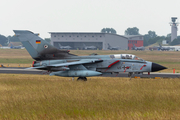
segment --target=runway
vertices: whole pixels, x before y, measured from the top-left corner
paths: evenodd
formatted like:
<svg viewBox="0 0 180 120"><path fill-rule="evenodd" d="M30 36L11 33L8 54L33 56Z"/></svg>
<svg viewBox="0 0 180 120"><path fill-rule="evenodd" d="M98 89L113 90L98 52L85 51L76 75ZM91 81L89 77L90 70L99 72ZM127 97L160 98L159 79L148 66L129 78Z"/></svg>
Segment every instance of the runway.
<svg viewBox="0 0 180 120"><path fill-rule="evenodd" d="M0 73L11 74L37 74L41 75L46 74L50 74L46 71L39 70L33 69L28 69L20 67L10 67L6 68L8 67L4 68L1 67L0 69Z"/></svg>
<svg viewBox="0 0 180 120"><path fill-rule="evenodd" d="M28 69L20 67L13 68L7 67L9 68L5 67L6 68L1 67L0 70L0 74L32 74L47 75L51 73L49 72L40 70L32 69ZM180 78L180 73L174 73L176 74L170 73L152 73L154 72L150 73L150 75L147 74L149 73L144 73L141 75L133 75L132 77L150 78L160 77L161 78ZM117 74L117 73L112 74L108 73L110 74L103 74L102 77L128 77L128 73L121 73Z"/></svg>

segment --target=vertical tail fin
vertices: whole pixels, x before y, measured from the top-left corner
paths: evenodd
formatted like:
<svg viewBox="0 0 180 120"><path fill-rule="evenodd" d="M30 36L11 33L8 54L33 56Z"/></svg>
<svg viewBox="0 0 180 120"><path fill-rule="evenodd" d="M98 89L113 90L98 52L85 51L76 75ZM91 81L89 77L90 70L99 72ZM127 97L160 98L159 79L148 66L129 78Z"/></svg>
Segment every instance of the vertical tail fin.
<svg viewBox="0 0 180 120"><path fill-rule="evenodd" d="M87 47L86 46L83 42L83 47Z"/></svg>
<svg viewBox="0 0 180 120"><path fill-rule="evenodd" d="M111 49L111 47L109 43L108 44L108 49Z"/></svg>
<svg viewBox="0 0 180 120"><path fill-rule="evenodd" d="M135 43L132 43L134 48L137 47L133 44Z"/></svg>
<svg viewBox="0 0 180 120"><path fill-rule="evenodd" d="M110 47L109 43L108 42L108 47Z"/></svg>
<svg viewBox="0 0 180 120"><path fill-rule="evenodd" d="M37 60L50 59L45 55L50 54L52 54L62 52L62 51L61 51L53 46L49 43L38 36L38 34L33 34L35 33L25 30L14 30L15 36L17 36L22 43L23 45L27 50L33 59ZM66 51L63 51L63 53L64 52ZM66 52L67 54L67 51Z"/></svg>
<svg viewBox="0 0 180 120"><path fill-rule="evenodd" d="M62 47L60 43L58 44L59 48L60 50L61 48Z"/></svg>
<svg viewBox="0 0 180 120"><path fill-rule="evenodd" d="M160 43L159 45L161 47L162 47Z"/></svg>

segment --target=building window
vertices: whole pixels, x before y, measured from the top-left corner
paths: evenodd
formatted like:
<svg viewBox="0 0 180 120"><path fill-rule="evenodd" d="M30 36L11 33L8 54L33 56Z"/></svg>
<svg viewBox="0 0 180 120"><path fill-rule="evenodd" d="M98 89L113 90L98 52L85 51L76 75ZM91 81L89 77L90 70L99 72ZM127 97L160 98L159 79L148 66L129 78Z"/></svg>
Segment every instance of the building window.
<svg viewBox="0 0 180 120"><path fill-rule="evenodd" d="M94 37L93 35L92 37Z"/></svg>
<svg viewBox="0 0 180 120"><path fill-rule="evenodd" d="M85 35L84 37L86 37Z"/></svg>
<svg viewBox="0 0 180 120"><path fill-rule="evenodd" d="M63 35L62 37L64 37Z"/></svg>
<svg viewBox="0 0 180 120"><path fill-rule="evenodd" d="M56 37L56 35L53 36Z"/></svg>
<svg viewBox="0 0 180 120"><path fill-rule="evenodd" d="M70 35L69 37L71 37Z"/></svg>
<svg viewBox="0 0 180 120"><path fill-rule="evenodd" d="M78 35L77 37L79 37Z"/></svg>
<svg viewBox="0 0 180 120"><path fill-rule="evenodd" d="M102 37L101 35L100 37Z"/></svg>

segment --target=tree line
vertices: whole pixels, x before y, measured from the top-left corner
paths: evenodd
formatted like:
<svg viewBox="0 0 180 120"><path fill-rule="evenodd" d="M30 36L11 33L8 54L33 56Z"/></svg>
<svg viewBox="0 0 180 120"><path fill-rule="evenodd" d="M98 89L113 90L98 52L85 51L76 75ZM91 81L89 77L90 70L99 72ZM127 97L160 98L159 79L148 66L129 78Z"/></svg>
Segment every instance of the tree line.
<svg viewBox="0 0 180 120"><path fill-rule="evenodd" d="M180 36L176 37L178 38L176 39L171 42L171 34L167 34L166 36L158 36L155 31L151 31L150 29L147 34L143 35L144 37L144 46L147 46L155 43L159 43L161 44L163 40L166 40L169 45L175 45L180 44ZM7 46L9 42L20 42L18 38L15 36L9 36L7 37L3 35L0 35L0 44L3 46ZM134 28L127 28L127 30L125 30L125 35L142 35L139 33L139 29L136 27L132 27ZM116 34L117 33L115 29L113 28L105 28L101 29L101 32L104 33ZM48 39L46 39L49 43L50 41L49 37Z"/></svg>
<svg viewBox="0 0 180 120"><path fill-rule="evenodd" d="M166 40L169 45L175 45L180 44L180 37L179 35L176 40L175 38L171 43L171 34L167 34L166 36L158 36L155 31L153 31L149 30L147 34L143 35L144 37L144 43L143 41L144 46L146 46L156 43L161 44L163 40ZM127 28L127 31L126 29L124 34L127 35L142 35L139 33L139 29L136 27L132 27L134 28ZM102 32L105 28L104 28L100 31ZM115 30L113 28L109 28L107 29L111 29Z"/></svg>
<svg viewBox="0 0 180 120"><path fill-rule="evenodd" d="M180 44L180 37L179 35L176 40L175 38L171 43L171 35L170 33L165 36L158 36L155 31L151 31L150 29L147 34L143 35L144 37L144 46L146 46L156 43L161 44L163 40L166 40L169 45L176 45ZM125 31L125 35L140 35L139 30L137 27L132 27L134 28L129 28Z"/></svg>
<svg viewBox="0 0 180 120"><path fill-rule="evenodd" d="M11 42L20 42L18 38L15 36L11 36L5 37L4 35L0 35L0 44L3 46L9 46L7 45ZM50 38L45 38L46 41L50 43Z"/></svg>
<svg viewBox="0 0 180 120"><path fill-rule="evenodd" d="M3 46L7 46L9 42L20 42L18 38L15 36L9 36L7 37L3 35L0 35L0 44Z"/></svg>

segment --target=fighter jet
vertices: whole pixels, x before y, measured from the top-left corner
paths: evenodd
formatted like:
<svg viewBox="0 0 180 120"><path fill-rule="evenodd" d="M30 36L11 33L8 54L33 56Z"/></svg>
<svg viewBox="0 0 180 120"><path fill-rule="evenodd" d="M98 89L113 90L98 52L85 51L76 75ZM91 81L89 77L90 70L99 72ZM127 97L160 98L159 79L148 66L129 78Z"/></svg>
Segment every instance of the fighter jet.
<svg viewBox="0 0 180 120"><path fill-rule="evenodd" d="M60 49L68 49L68 50L72 48L71 46L62 46L59 42L58 44Z"/></svg>
<svg viewBox="0 0 180 120"><path fill-rule="evenodd" d="M111 47L109 43L108 44L108 49L111 50L119 50L119 47Z"/></svg>
<svg viewBox="0 0 180 120"><path fill-rule="evenodd" d="M20 46L13 46L12 42L10 48L11 49L24 49L24 47Z"/></svg>
<svg viewBox="0 0 180 120"><path fill-rule="evenodd" d="M165 51L169 51L170 49L170 47L162 47L160 43L159 45L159 50Z"/></svg>
<svg viewBox="0 0 180 120"><path fill-rule="evenodd" d="M79 56L77 56L69 53L69 51L64 50L60 50L50 44L32 32L24 30L14 30L15 34L19 39L25 47L33 59L34 59L32 67L27 69L37 69L51 71L50 76L55 75L55 76L72 77L78 77L77 81L78 80L82 80L87 81L86 77L95 76L105 75L114 73L118 74L121 72L127 72L130 79L133 74L140 74L144 72L154 72L165 69L167 68L158 64L147 61L144 60L134 55L130 54L123 54L101 55Z"/></svg>
<svg viewBox="0 0 180 120"><path fill-rule="evenodd" d="M94 50L98 48L95 46L86 46L83 42L83 49L88 50Z"/></svg>
<svg viewBox="0 0 180 120"><path fill-rule="evenodd" d="M142 51L146 49L142 46L140 47L136 47L133 43L133 45L132 49L137 51L138 50L142 50Z"/></svg>

